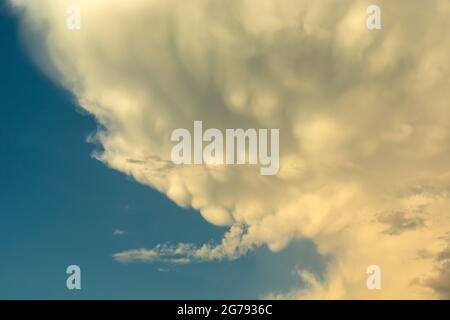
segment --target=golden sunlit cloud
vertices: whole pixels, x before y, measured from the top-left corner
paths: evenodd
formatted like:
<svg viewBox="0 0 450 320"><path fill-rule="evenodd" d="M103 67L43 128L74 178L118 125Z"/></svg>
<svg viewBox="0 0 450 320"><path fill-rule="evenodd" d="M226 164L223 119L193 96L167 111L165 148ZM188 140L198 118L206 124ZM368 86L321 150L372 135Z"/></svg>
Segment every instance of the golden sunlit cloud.
<svg viewBox="0 0 450 320"><path fill-rule="evenodd" d="M101 126L95 137L105 149L96 156L106 164L165 194L177 204L195 208L211 223L230 227L221 244L200 246L177 244L125 251L113 255L119 262L160 261L183 263L237 258L256 247L265 246L274 251L281 250L295 239L308 238L315 242L320 254L330 258L324 279L320 280L304 270L298 272L310 286L285 293L266 293L273 298L450 298L450 63L450 1L377 0L382 16L382 29L367 29L367 8L373 1L339 0L191 0L137 0L131 1L55 0L11 1L22 17L32 54L49 76L73 93L81 107L96 117ZM175 165L169 160L172 147L171 134L176 128L190 128L195 120L201 120L208 128L280 128L280 170L276 176L260 176L258 166L193 166ZM368 290L366 269L372 265L380 266L382 281L381 290ZM81 29L67 30L67 6L74 4L81 8Z"/></svg>

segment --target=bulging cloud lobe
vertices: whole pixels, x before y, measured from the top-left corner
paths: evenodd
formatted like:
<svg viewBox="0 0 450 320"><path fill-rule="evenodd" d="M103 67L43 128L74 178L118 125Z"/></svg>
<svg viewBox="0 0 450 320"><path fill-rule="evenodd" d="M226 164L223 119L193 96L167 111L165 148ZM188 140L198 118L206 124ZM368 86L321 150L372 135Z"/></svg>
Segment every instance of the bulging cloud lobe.
<svg viewBox="0 0 450 320"><path fill-rule="evenodd" d="M195 207L211 224L231 226L219 246L182 244L145 249L134 249L114 255L118 261L158 261L180 263L237 258L255 247L264 245L275 251L283 249L293 239L311 238L321 254L332 257L323 282L306 272L300 273L310 287L271 296L295 298L432 298L448 296L448 262L438 256L449 249L445 236L450 230L450 136L450 64L450 3L443 1L377 0L382 12L382 30L370 31L366 27L368 1L338 0L228 0L168 0L136 1L48 0L35 1L11 0L12 4L21 14L25 27L38 40L41 65L55 79L74 94L82 108L93 114L102 126L96 137L105 150L97 157L106 164L165 194L179 205ZM171 133L175 128L192 128L193 120L201 120L208 128L280 128L280 173L276 176L261 176L257 166L177 166L170 163ZM371 291L366 288L366 267L373 264L380 265L382 272L382 290ZM82 16L81 30L71 31L66 28L66 9L69 4L80 4Z"/></svg>

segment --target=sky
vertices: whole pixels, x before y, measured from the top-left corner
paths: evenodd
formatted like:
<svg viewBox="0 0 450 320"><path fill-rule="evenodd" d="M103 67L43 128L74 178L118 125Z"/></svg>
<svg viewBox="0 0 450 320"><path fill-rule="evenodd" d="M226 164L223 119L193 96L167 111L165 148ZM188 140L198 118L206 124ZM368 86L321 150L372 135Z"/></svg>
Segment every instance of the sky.
<svg viewBox="0 0 450 320"><path fill-rule="evenodd" d="M450 63L450 2L439 0L377 0L375 4L368 0L135 0L131 1L113 0L8 0L2 10L1 47L1 203L1 297L126 298L253 298L308 299L449 299L450 295ZM218 132L238 128L279 132L278 139L257 148L277 146L279 163L273 175L261 175L259 165L187 164L173 162L173 133L180 129L192 130L195 120ZM65 289L65 267L72 263L82 267L83 290L74 292ZM226 157L230 149L213 156Z"/></svg>

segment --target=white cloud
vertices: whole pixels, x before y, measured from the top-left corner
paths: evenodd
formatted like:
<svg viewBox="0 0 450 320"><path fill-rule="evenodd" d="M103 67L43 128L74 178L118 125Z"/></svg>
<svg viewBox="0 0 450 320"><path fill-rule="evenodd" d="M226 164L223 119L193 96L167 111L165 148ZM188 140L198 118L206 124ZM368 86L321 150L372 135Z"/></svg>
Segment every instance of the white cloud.
<svg viewBox="0 0 450 320"><path fill-rule="evenodd" d="M237 257L256 246L266 245L272 250L281 250L293 239L307 237L315 242L321 254L333 256L324 281L311 280L311 289L295 291L293 296L316 298L434 298L440 293L425 284L411 285L414 279L432 274L436 267L431 259L417 259L417 252L426 248L437 254L443 245L440 236L449 232L450 112L449 103L450 3L443 1L380 0L383 27L381 31L367 31L365 20L368 1L338 0L231 0L227 1L195 0L190 1L172 0L133 1L51 0L31 1L15 0L27 29L36 39L32 51L46 71L75 95L81 107L94 115L103 128L96 135L105 150L97 157L106 164L164 193L179 205L195 207L210 223L231 225L231 231L219 246L176 245L126 251L115 255L118 261L206 261ZM199 118L210 128L280 128L280 175L262 178L254 167L217 167L173 166L170 162L170 133L176 128L186 128ZM366 266L379 264L383 272L383 290L374 293L365 288ZM82 9L82 27L78 32L65 29L65 6L78 2ZM380 215L396 212L402 214L380 220Z"/></svg>

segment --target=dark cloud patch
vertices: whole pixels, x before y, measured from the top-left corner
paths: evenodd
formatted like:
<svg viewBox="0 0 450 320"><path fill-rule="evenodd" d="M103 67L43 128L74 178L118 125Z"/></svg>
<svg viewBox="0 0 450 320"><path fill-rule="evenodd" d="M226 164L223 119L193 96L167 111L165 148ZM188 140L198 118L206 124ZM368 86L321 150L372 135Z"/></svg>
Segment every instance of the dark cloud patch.
<svg viewBox="0 0 450 320"><path fill-rule="evenodd" d="M433 252L427 249L423 248L417 251L417 258L420 259L430 259L434 258L434 256Z"/></svg>
<svg viewBox="0 0 450 320"><path fill-rule="evenodd" d="M163 177L167 176L174 167L174 164L170 161L161 158L157 156L148 156L148 157L141 159L127 158L127 163L131 165L140 166L144 167L143 171L150 171L154 176Z"/></svg>
<svg viewBox="0 0 450 320"><path fill-rule="evenodd" d="M437 260L440 261L450 260L450 247L447 248L447 249L439 253L437 257Z"/></svg>
<svg viewBox="0 0 450 320"><path fill-rule="evenodd" d="M424 286L430 288L434 291L443 299L450 299L450 240L448 240L448 244L446 248L438 253L435 258L436 262L436 271L435 275L427 277L418 283Z"/></svg>
<svg viewBox="0 0 450 320"><path fill-rule="evenodd" d="M378 222L384 224L389 227L382 232L390 235L398 235L404 232L414 230L421 228L425 226L425 222L424 218L420 217L420 216L408 217L406 213L399 211L394 211L396 212L383 213L378 216Z"/></svg>
<svg viewBox="0 0 450 320"><path fill-rule="evenodd" d="M419 181L415 181L401 190L398 194L399 197L408 197L418 195L423 195L438 198L450 198L450 174L445 174L445 175L433 178L422 179Z"/></svg>

